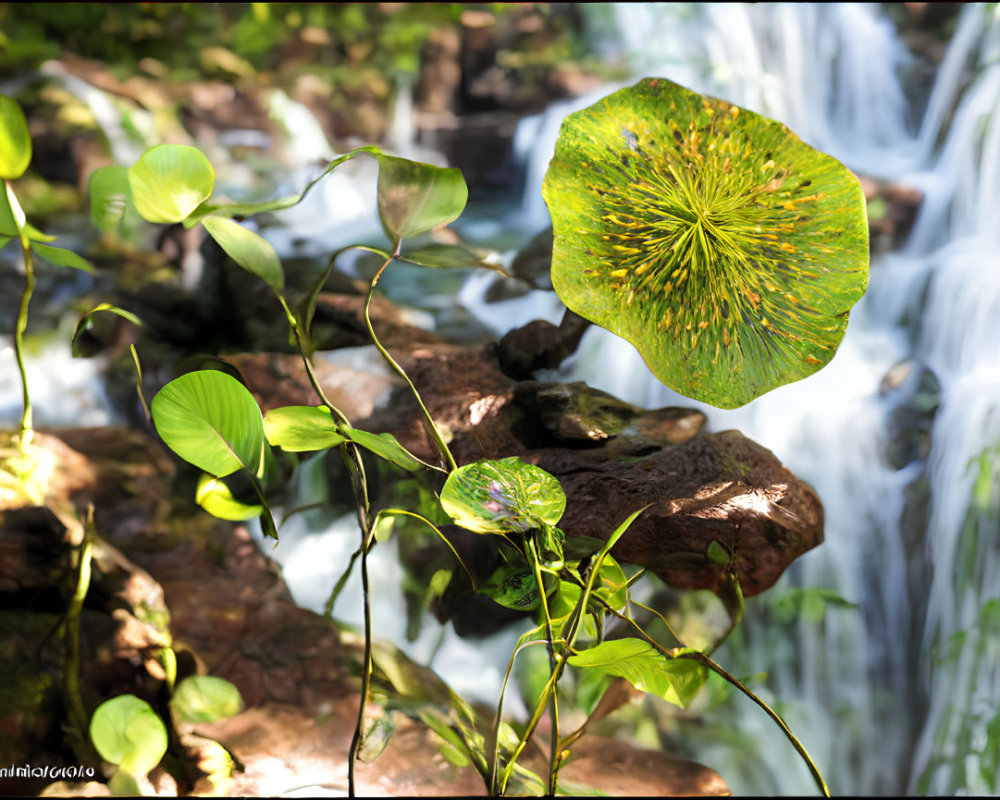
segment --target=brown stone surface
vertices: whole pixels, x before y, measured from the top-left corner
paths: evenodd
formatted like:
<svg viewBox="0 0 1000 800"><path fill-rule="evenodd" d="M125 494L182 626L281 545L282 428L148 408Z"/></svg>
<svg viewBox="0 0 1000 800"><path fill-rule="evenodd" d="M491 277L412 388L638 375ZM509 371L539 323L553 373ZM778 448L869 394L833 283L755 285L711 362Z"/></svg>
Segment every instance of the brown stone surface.
<svg viewBox="0 0 1000 800"><path fill-rule="evenodd" d="M358 637L342 635L329 621L294 604L276 566L263 555L244 527L214 520L181 499L170 501L175 461L143 433L121 428L61 430L58 436L74 449L85 478L65 484L74 488L62 500L96 507L95 570L82 624L81 687L88 713L104 698L132 691L162 710L162 673L153 655L167 640L166 624L178 657L178 679L199 672L229 678L240 689L248 709L234 718L196 729L229 747L240 767L227 791L235 795L272 795L309 785L343 789L358 697ZM0 667L7 699L0 711L0 739L17 747L4 752L6 763L74 763L61 742L61 636L49 635L65 602L57 595L46 613L30 604L1 627ZM394 712L397 728L381 756L356 768L360 796L461 796L485 794L482 779L471 766L456 768L440 754L437 737L421 724ZM713 793L718 788L716 774L705 768L652 755L634 754L624 745L615 747L616 762L635 779L644 763L649 781L620 784L629 790L687 794L691 785ZM24 563L31 550L18 519L45 541L53 564L70 564L71 552L64 524L44 510L0 518L0 543ZM389 645L378 645L379 664L395 663L409 682L408 696L434 698L446 691L438 678L400 657ZM202 755L188 732L181 731L170 752L178 764L176 792L206 788L195 767ZM598 759L587 772L588 751L578 743L581 765L566 767L574 778L615 794L622 779L617 766L602 775ZM61 567L55 571L34 570L36 589L71 584L75 572ZM84 782L55 787L54 792L101 794L100 785ZM18 792L38 792L44 787L36 781L4 786ZM173 786L173 779L156 769L151 776L154 785ZM6 594L5 603L19 603L25 591Z"/></svg>

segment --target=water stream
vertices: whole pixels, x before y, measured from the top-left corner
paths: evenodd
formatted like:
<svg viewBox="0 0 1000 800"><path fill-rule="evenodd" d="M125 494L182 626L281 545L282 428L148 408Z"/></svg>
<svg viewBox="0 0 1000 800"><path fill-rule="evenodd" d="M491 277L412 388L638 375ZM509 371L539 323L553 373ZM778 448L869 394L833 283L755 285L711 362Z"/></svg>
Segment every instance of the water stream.
<svg viewBox="0 0 1000 800"><path fill-rule="evenodd" d="M994 486L976 480L983 448L1000 446L1000 224L1000 15L995 6L966 4L928 98L909 98L901 83L914 62L880 4L636 4L586 5L596 49L628 52L632 78L658 75L779 119L809 143L832 154L858 173L919 187L926 196L911 234L902 249L873 259L869 292L855 309L842 346L829 366L805 381L778 389L738 410L705 408L711 430L739 429L769 449L816 489L826 508L825 544L803 557L771 591L749 602L741 634L718 655L736 675L768 674L753 687L780 710L822 769L835 794L995 793L1000 785L1000 566L996 541L1000 512L1000 466L983 461ZM679 729L678 752L717 768L736 794L814 794L811 778L771 721L735 696ZM698 405L656 383L631 345L601 330L591 328L573 359L548 378L585 381L638 405ZM517 229L526 238L549 222L539 189L563 117L618 88L609 86L522 121L515 142L525 188L522 205L497 222L469 222L466 234L486 238L498 228ZM345 212L344 231L378 230L371 199L370 159L358 159L338 174L344 176L288 219L295 229L266 231L280 251L291 252L301 240L329 253L330 220ZM275 553L302 605L321 608L332 580L357 540L352 517L343 517L318 536L290 523ZM433 664L458 690L493 700L511 637L468 644L448 632ZM900 466L889 458L896 415L915 393L924 367L934 375L938 389L928 452ZM493 277L476 275L462 289L458 300L498 334L539 316L558 322L560 306L550 293L536 292L512 302L487 305L482 295ZM858 609L829 608L823 622L779 622L774 601L795 586L834 589ZM378 634L403 642L398 596L399 570L391 547L380 547L375 566ZM423 661L435 650L437 633L430 629L409 651ZM899 389L886 389L885 376L902 361L913 366ZM401 118L393 128L399 152L412 145L412 131ZM32 377L65 374L54 362L29 361ZM61 404L38 389L39 420ZM349 584L337 616L356 614L347 602L361 591ZM323 156L328 143L313 137L312 152ZM310 166L288 178L300 187ZM410 95L401 86L398 107L405 110ZM4 377L0 397L16 396ZM302 111L277 98L287 114ZM3 405L5 422L15 414Z"/></svg>

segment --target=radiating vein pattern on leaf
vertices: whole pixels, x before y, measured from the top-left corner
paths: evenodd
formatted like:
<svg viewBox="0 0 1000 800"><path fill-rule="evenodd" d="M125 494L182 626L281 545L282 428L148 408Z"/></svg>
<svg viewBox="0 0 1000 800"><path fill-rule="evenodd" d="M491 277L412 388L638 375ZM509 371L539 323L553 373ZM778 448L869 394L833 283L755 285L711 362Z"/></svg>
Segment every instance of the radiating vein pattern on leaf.
<svg viewBox="0 0 1000 800"><path fill-rule="evenodd" d="M637 347L656 376L680 392L725 407L736 407L779 385L807 376L829 361L845 333L848 312L867 287L868 246L864 199L858 180L838 161L808 146L783 125L718 99L696 94L663 79L646 79L566 118L544 186L555 234L552 274L555 290L572 310L626 338Z"/></svg>

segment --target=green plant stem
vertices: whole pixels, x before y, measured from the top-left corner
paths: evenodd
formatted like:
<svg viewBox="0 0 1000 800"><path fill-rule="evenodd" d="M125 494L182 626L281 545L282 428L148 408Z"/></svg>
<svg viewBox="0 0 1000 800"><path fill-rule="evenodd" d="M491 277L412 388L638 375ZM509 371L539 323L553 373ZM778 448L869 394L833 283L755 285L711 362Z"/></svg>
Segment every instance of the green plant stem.
<svg viewBox="0 0 1000 800"><path fill-rule="evenodd" d="M399 255L401 242L397 242L392 254L388 257L372 279L364 308L364 314L366 326L373 344L393 371L406 383L416 400L425 418L425 426L430 436L449 471L457 469L457 465L416 388L407 374L382 345L375 334L370 317L370 307L378 280L391 261Z"/></svg>
<svg viewBox="0 0 1000 800"><path fill-rule="evenodd" d="M80 545L76 584L68 604L65 618L63 663L64 691L68 718L73 731L70 741L73 748L88 761L94 761L96 757L89 746L88 719L83 703L79 683L80 653L80 618L84 602L90 587L93 544L93 508L89 506L83 528L83 539Z"/></svg>
<svg viewBox="0 0 1000 800"><path fill-rule="evenodd" d="M25 277L25 288L21 297L15 326L14 341L15 356L20 376L22 389L23 407L19 432L20 448L23 454L31 443L33 429L32 410L23 351L23 335L27 326L29 305L32 297L36 282L33 265L33 258L30 242L23 233L20 237L24 257Z"/></svg>
<svg viewBox="0 0 1000 800"><path fill-rule="evenodd" d="M762 709L780 728L807 766L823 796L830 797L829 789L818 768L805 748L793 733L781 717L758 696L706 654L699 652L673 653L647 634L633 619L610 608L612 614L625 621L635 629L645 641L662 652L669 658L683 658L699 662L717 674L744 694Z"/></svg>
<svg viewBox="0 0 1000 800"><path fill-rule="evenodd" d="M539 601L543 612L550 664L550 677L556 673L557 665L551 617L548 606L538 550L535 535L530 535L527 543L534 575L539 594ZM549 760L548 791L549 795L555 795L557 780L557 769L559 749L558 696L558 687L557 682L553 684L550 701L550 747Z"/></svg>

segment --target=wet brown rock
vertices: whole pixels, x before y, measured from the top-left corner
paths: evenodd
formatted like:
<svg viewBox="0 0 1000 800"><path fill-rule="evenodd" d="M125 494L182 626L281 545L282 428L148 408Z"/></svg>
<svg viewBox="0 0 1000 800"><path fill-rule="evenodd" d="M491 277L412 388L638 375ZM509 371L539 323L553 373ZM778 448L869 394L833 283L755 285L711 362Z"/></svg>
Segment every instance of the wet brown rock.
<svg viewBox="0 0 1000 800"><path fill-rule="evenodd" d="M567 495L567 511L560 524L569 535L586 535L605 540L628 515L649 503L651 507L639 517L611 552L620 561L644 565L676 588L719 590L728 567L708 558L708 546L715 540L730 554L745 596L753 596L770 587L793 560L822 541L823 509L815 493L780 464L772 453L734 430L714 434L701 433L684 443L668 446L642 459L582 462L576 453L564 451L540 452L536 463L557 476Z"/></svg>

